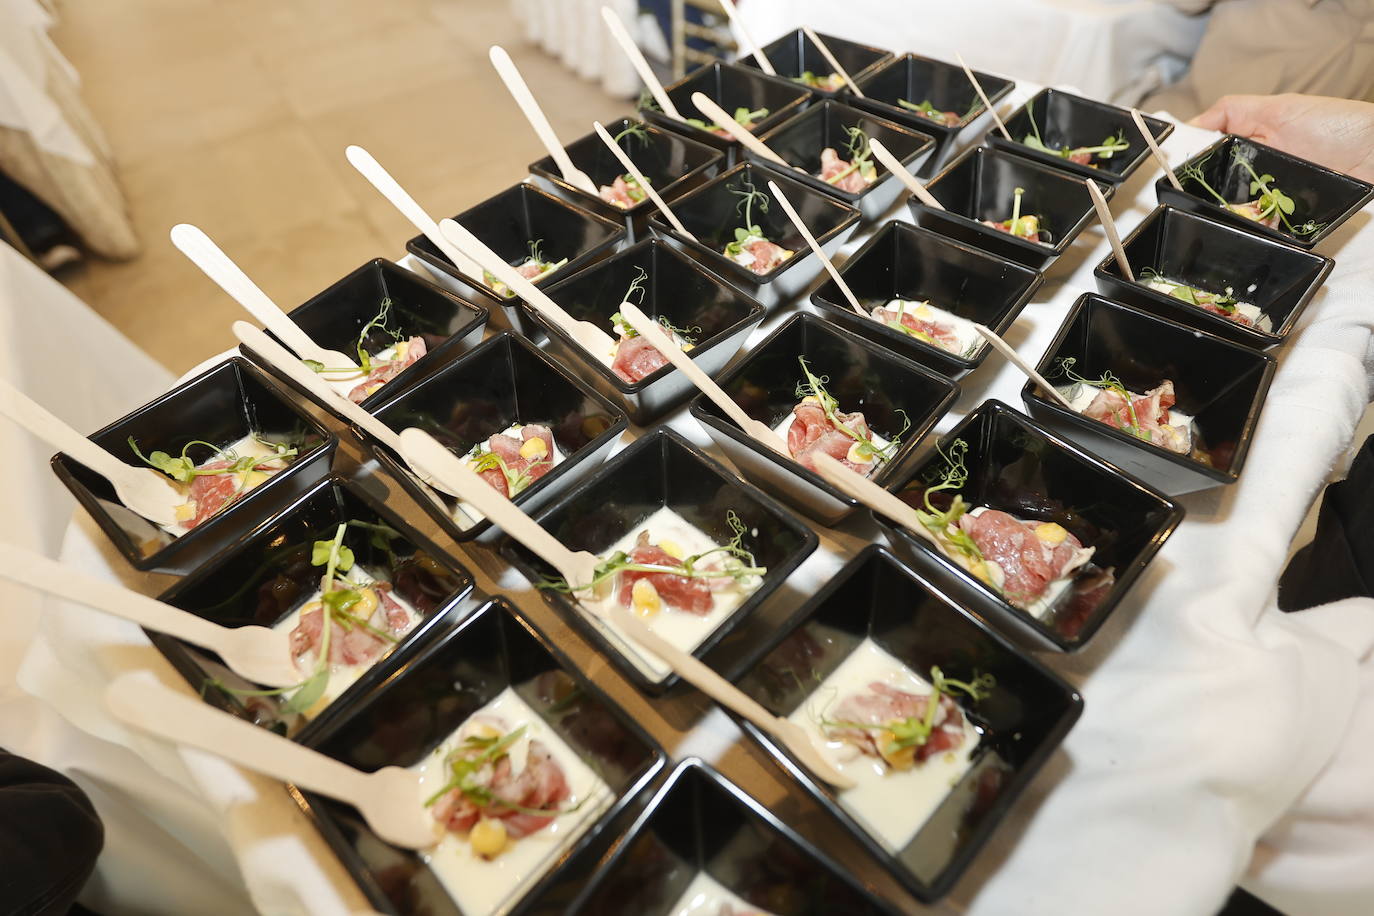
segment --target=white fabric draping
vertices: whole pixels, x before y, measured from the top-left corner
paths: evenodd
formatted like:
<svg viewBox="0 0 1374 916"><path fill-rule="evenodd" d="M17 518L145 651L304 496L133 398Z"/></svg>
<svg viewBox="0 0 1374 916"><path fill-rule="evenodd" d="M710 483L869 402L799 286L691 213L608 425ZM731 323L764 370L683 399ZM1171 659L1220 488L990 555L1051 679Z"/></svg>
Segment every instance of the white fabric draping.
<svg viewBox="0 0 1374 916"><path fill-rule="evenodd" d="M1278 614L1272 598L1289 540L1331 467L1347 449L1369 394L1368 365L1373 316L1365 307L1374 266L1374 233L1368 211L1358 215L1325 246L1339 261L1282 358L1245 472L1238 485L1187 496L1188 517L1089 649L1076 656L1045 659L1083 689L1085 716L947 902L928 911L985 914L1211 914L1245 872L1260 841L1250 885L1298 913L1355 914L1374 910L1374 872L1359 856L1374 848L1374 803L1367 779L1374 742L1374 600L1354 599L1294 615ZM309 829L297 824L281 787L243 776L216 761L125 733L105 717L98 697L111 676L144 666L176 682L137 630L72 607L49 604L21 677L23 685L83 726L167 775L165 797L137 799L150 819L193 799L219 828L214 838L194 835L184 811L182 838L193 848L231 847L257 905L271 912L344 913L356 905L355 893ZM1093 287L1090 270L1107 250L1100 228L1092 227L1066 254L1014 329L1012 340L1033 361L1043 352L1077 294ZM943 428L988 396L1019 405L1020 376L996 360L964 381L964 397ZM795 573L800 588L822 580L872 532L820 531L822 548ZM560 632L556 618L518 575L477 565L479 587L505 592L536 622ZM69 530L63 556L76 566L111 577L119 564L83 518ZM714 715L667 745L673 751L718 755L738 737L726 718ZM1148 167L1124 186L1114 203L1125 231L1155 206ZM1164 146L1175 162L1211 141L1209 133L1181 126ZM768 767L749 772L743 787L764 799L788 790L778 772ZM707 436L679 410L669 424L703 445ZM269 816L284 819L250 835L244 826ZM786 317L775 315L753 340ZM1036 88L1025 85L1012 103Z"/></svg>
<svg viewBox="0 0 1374 916"><path fill-rule="evenodd" d="M640 82L632 66L604 26L600 13L601 6L608 6L615 11L630 33L643 45L637 3L633 0L511 0L512 14L524 25L527 39L562 61L582 78L598 82L609 95L628 98L638 94Z"/></svg>

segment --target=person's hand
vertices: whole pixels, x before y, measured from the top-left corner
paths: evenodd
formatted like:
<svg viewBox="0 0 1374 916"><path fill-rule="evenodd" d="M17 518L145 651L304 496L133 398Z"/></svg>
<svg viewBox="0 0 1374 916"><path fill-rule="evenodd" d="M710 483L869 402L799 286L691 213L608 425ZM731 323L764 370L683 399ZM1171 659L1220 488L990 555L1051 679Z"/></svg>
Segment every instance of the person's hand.
<svg viewBox="0 0 1374 916"><path fill-rule="evenodd" d="M1374 104L1368 102L1295 94L1266 96L1238 95L1226 96L1190 122L1196 126L1242 136L1367 181L1374 181Z"/></svg>

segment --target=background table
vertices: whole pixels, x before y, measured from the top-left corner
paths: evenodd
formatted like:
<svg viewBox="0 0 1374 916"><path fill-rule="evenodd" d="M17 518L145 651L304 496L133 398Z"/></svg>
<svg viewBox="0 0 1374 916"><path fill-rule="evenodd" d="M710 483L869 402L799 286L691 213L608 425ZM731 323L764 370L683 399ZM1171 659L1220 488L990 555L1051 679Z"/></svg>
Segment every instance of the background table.
<svg viewBox="0 0 1374 916"><path fill-rule="evenodd" d="M1373 867L1320 870L1347 857L1299 855L1332 840L1316 821L1291 818L1271 829L1296 800L1301 814L1346 813L1339 826L1351 850L1372 850L1369 789L1355 756L1374 747L1374 678L1368 656L1374 643L1374 602L1356 599L1297 615L1282 615L1273 607L1273 590L1289 541L1332 464L1345 451L1368 397L1366 366L1374 314L1365 306L1374 258L1368 211L1355 218L1325 246L1339 264L1286 348L1240 484L1187 497L1188 517L1087 651L1044 658L1085 693L1086 713L939 913L1213 913L1249 862L1257 838L1269 830L1264 879L1271 895L1308 887L1368 902ZM137 630L80 608L49 604L20 682L92 734L128 750L125 756L167 777L128 800L213 867L230 847L257 904L266 912L344 913L362 906L360 897L278 785L248 776L203 754L179 751L114 726L100 707L100 690L117 673L140 668L186 689ZM700 754L884 893L906 899L848 840L834 831L728 718L693 691L653 701L635 691L527 586L489 553L452 547L485 592L503 592L677 757ZM1072 246L1008 336L1029 358L1037 360L1106 249L1096 225ZM872 521L863 513L837 529L818 529L822 546L741 631L761 636L845 558L877 536ZM989 396L1018 406L1021 378L1004 363L994 358L963 382L963 397L941 430ZM83 516L68 531L62 556L73 564L111 577L126 572ZM1116 197L1116 210L1126 231L1154 206L1153 170L1145 167ZM1206 133L1181 127L1165 145L1176 161L1210 141ZM415 506L393 504L423 532L452 546ZM704 432L678 410L669 425L713 451ZM752 336L758 341L785 316L776 314ZM174 883L184 859L161 870ZM155 592L165 581L142 580L138 586ZM143 912L177 912L151 902ZM1037 88L1024 84L1010 105Z"/></svg>

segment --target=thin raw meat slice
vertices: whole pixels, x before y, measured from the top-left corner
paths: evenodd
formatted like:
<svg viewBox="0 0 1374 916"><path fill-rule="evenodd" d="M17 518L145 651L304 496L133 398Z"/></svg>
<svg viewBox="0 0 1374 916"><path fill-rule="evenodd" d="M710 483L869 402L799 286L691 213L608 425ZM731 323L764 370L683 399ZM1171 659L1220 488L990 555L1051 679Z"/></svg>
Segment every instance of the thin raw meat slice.
<svg viewBox="0 0 1374 916"><path fill-rule="evenodd" d="M985 559L998 565L1002 572L1002 593L1008 602L1023 609L1043 596L1050 583L1075 568L1084 564L1091 555L1091 549L1085 550L1079 540L1070 533L1064 532L1064 539L1057 544L1048 543L1036 534L1041 523L1023 521L998 510L986 509L977 515L966 514L959 519L959 527L970 536Z"/></svg>
<svg viewBox="0 0 1374 916"><path fill-rule="evenodd" d="M817 405L804 402L794 407L794 420L788 430L788 448L794 459L808 469L815 471L815 454L822 453L829 455L852 469L864 474L871 473L879 462L873 461L860 464L849 460L847 456L856 439L834 426L824 411ZM870 434L864 415L860 412L836 415L839 421L859 435L866 437Z"/></svg>
<svg viewBox="0 0 1374 916"><path fill-rule="evenodd" d="M896 317L896 312L880 306L874 310L874 317L884 324L895 320L915 335L930 342L949 352L959 352L959 337L953 330L935 321L922 319L903 309L899 318Z"/></svg>
<svg viewBox="0 0 1374 916"><path fill-rule="evenodd" d="M350 391L348 396L351 401L359 404L385 384L391 381L404 370L426 355L427 347L423 338L416 336L410 338L406 347L406 352L403 358L384 361L375 365L367 377Z"/></svg>
<svg viewBox="0 0 1374 916"><path fill-rule="evenodd" d="M669 607L703 617L711 612L713 601L710 585L705 578L686 577L669 573L625 570L620 573L619 603L626 608L632 607L633 585L640 580L646 580L652 585L662 601ZM629 555L630 562L639 565L681 567L680 561L659 547L648 542L648 531L640 533L637 545Z"/></svg>
<svg viewBox="0 0 1374 916"><path fill-rule="evenodd" d="M544 272L544 267L543 263L531 259L516 267L517 274L526 279L532 280Z"/></svg>
<svg viewBox="0 0 1374 916"><path fill-rule="evenodd" d="M599 195L602 200L624 209L629 209L634 206L635 202L629 195L629 186L622 176L617 176L612 185L608 186L603 185L599 187Z"/></svg>
<svg viewBox="0 0 1374 916"><path fill-rule="evenodd" d="M203 474L195 477L191 483L188 501L194 503L196 511L194 517L185 524L187 529L193 529L217 513L240 495L241 478L239 474ZM199 470L220 470L230 467L230 462L223 460L216 460L199 466Z"/></svg>
<svg viewBox="0 0 1374 916"><path fill-rule="evenodd" d="M633 383L640 381L668 363L667 358L645 339L637 335L628 337L621 337L611 368L621 378L628 382Z"/></svg>
<svg viewBox="0 0 1374 916"><path fill-rule="evenodd" d="M837 189L852 193L860 193L868 187L859 167L851 169L852 162L839 157L835 149L827 147L821 153L821 178ZM835 181L830 181L843 173L843 177Z"/></svg>
<svg viewBox="0 0 1374 916"><path fill-rule="evenodd" d="M747 266L753 273L761 275L769 272L782 263L786 258L788 251L775 243L760 239L745 245L743 249L755 259Z"/></svg>
<svg viewBox="0 0 1374 916"><path fill-rule="evenodd" d="M1278 229L1280 219L1277 207L1269 216L1261 217L1263 209L1258 199L1254 201L1227 205L1227 209L1250 220L1270 228Z"/></svg>
<svg viewBox="0 0 1374 916"><path fill-rule="evenodd" d="M826 718L838 723L852 723L859 726L886 726L909 719L923 719L931 697L906 692L876 680L868 685L871 692L851 695L836 705ZM915 747L915 761L921 762L938 753L957 748L964 740L962 711L948 694L941 694L930 734L925 742ZM875 728L859 728L840 725L827 728L831 737L850 742L867 755L881 757L878 741L879 731Z"/></svg>

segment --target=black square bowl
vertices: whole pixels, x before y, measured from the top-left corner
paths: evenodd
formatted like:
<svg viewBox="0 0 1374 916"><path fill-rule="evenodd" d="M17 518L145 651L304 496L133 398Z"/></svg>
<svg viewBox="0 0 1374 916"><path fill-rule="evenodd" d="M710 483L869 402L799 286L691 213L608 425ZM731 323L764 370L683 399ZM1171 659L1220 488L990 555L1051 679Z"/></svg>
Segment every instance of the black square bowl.
<svg viewBox="0 0 1374 916"><path fill-rule="evenodd" d="M446 558L446 554L384 506L363 487L339 476L327 477L275 517L263 521L239 543L163 594L160 600L223 626L275 626L316 592L324 569L311 564L313 542L332 539L340 523L354 521L377 528L347 527L344 539L358 566L377 578L392 582L395 593L415 607L424 619L357 681L310 719L282 710L282 696L239 696L231 691L261 689L228 670L215 655L166 635L149 632L150 639L185 679L210 704L303 741L327 727L382 678L390 658L405 659L431 639L473 588L471 574Z"/></svg>
<svg viewBox="0 0 1374 916"><path fill-rule="evenodd" d="M1275 358L1246 347L1087 292L1078 299L1038 365L1040 373L1054 383L1064 383L1061 360L1073 359L1073 372L1093 380L1110 371L1131 391L1146 392L1167 379L1173 380L1179 411L1194 416L1202 445L1193 455L1180 455L1060 406L1030 382L1022 389L1022 398L1033 417L1149 484L1173 495L1235 482L1243 467L1276 365Z"/></svg>
<svg viewBox="0 0 1374 916"><path fill-rule="evenodd" d="M1127 281L1113 253L1094 269L1095 282L1102 293L1150 312L1261 350L1282 343L1334 267L1334 260L1232 226L1197 213L1162 205L1150 213L1122 242L1137 281ZM1145 285L1138 280L1145 270L1217 293L1231 288L1238 299L1258 306L1271 321L1271 330L1247 327Z"/></svg>
<svg viewBox="0 0 1374 916"><path fill-rule="evenodd" d="M967 443L968 482L958 491L971 507L988 506L1024 519L1058 523L1088 546L1096 548L1091 567L1113 570L1114 579L1107 589L1090 574L1080 576L1070 597L1043 620L1015 607L918 536L880 516L878 521L923 574L979 617L1059 651L1076 651L1090 640L1180 522L1185 512L1176 502L1100 458L1063 439L1002 402L990 399L982 404L941 440L940 452L932 453L904 485L900 484L896 495L913 506L921 506L925 487L941 478L948 465L943 454L956 439Z"/></svg>
<svg viewBox="0 0 1374 916"><path fill-rule="evenodd" d="M800 27L763 46L761 50L778 75L804 86L801 80L803 74L809 72L819 77L830 75L834 70L821 52ZM856 84L893 58L892 52L819 32L818 36ZM837 91L828 90L807 86L812 93L821 98L832 98L838 95L852 95L847 86ZM756 69L760 69L752 53L741 55L736 64Z"/></svg>
<svg viewBox="0 0 1374 916"><path fill-rule="evenodd" d="M565 490L578 473L579 465L597 465L628 425L622 412L521 336L508 331L491 338L418 385L381 405L375 415L398 433L408 427L422 428L460 455L515 423L547 425L565 458L534 483L516 495L514 502L531 512ZM466 527L454 519L457 500L430 488L411 472L407 464L383 445L373 444L373 453L379 462L452 538L461 542L481 535L492 526L487 519Z"/></svg>
<svg viewBox="0 0 1374 916"><path fill-rule="evenodd" d="M758 564L769 569L760 586L691 653L710 665L711 649L758 607L817 546L818 536L763 493L731 473L672 430L661 428L636 440L554 504L536 515L536 520L568 548L600 554L661 507L669 507L720 544L734 536L725 519L732 510L746 528L742 547L753 552ZM573 623L631 680L651 694L662 693L677 682L675 673L658 681L627 657L625 644L566 595L547 589L543 597ZM553 569L522 546L509 539L502 544L501 554L534 583L557 577Z"/></svg>
<svg viewBox="0 0 1374 916"><path fill-rule="evenodd" d="M991 122L991 115L982 104L973 86L960 66L908 53L890 60L875 71L856 81L865 98L853 99L853 104L935 138L936 147L920 174L924 178L939 169L953 152L956 137L965 129L977 124ZM964 115L955 126L935 122L901 106L899 99L918 104L928 100L937 110L958 112ZM994 106L1016 86L1012 81L979 71L973 71Z"/></svg>
<svg viewBox="0 0 1374 916"><path fill-rule="evenodd" d="M1165 175L1155 182L1158 201L1221 220L1256 234L1305 249L1312 249L1374 198L1374 185L1242 137L1226 135L1174 170L1183 190L1175 189ZM1185 177L1184 169L1199 168L1206 184L1233 204L1254 200L1258 195L1250 193L1252 175L1237 158L1242 155L1259 175L1273 175L1272 185L1291 198L1296 208L1290 218L1296 228L1310 221L1319 227L1316 231L1297 235L1284 229L1281 221L1279 229L1267 227L1225 208L1192 177Z"/></svg>
<svg viewBox="0 0 1374 916"><path fill-rule="evenodd" d="M686 192L719 173L726 161L723 152L678 133L630 118L622 118L603 126L614 139L629 127L637 125L643 130L643 138L632 135L621 137L618 143L638 169L648 178L653 189L669 204ZM648 197L626 210L565 181L550 156L530 164L530 173L539 186L600 217L625 225L630 243L642 239L647 231L647 220L657 207ZM594 131L567 145L566 151L575 166L587 174L597 187L609 186L626 170Z"/></svg>
<svg viewBox="0 0 1374 916"><path fill-rule="evenodd" d="M870 139L877 139L914 175L931 153L935 143L931 137L835 100L826 100L812 106L760 138L790 165L803 170L791 175L858 208L864 221L877 220L905 191L904 185L884 167L875 161L878 171L878 178L859 193L844 191L818 177L821 170L820 158L824 148L834 148L844 159L849 157L846 147L850 139L845 129L857 127ZM751 158L764 161L751 153Z"/></svg>
<svg viewBox="0 0 1374 916"><path fill-rule="evenodd" d="M930 302L937 307L1005 334L1044 281L1039 271L901 221L893 220L883 225L839 270L861 305L870 310L895 298ZM986 344L969 356L956 355L855 313L833 280L828 280L811 295L811 302L827 319L955 379L981 365L990 349Z"/></svg>
<svg viewBox="0 0 1374 916"><path fill-rule="evenodd" d="M795 315L756 346L718 381L722 388L749 415L771 428L783 421L798 403L797 386L804 378L798 360L804 357L815 375L828 379L826 386L845 412L862 411L872 430L890 440L910 423L895 454L870 478L880 487L900 479L913 461L919 442L952 405L960 392L957 384L894 352L810 315ZM835 525L859 506L857 502L796 461L785 458L751 438L704 395L695 400L690 411L732 463L754 483L827 526Z"/></svg>
<svg viewBox="0 0 1374 916"><path fill-rule="evenodd" d="M1083 180L1060 169L1042 165L1027 158L986 147L974 147L965 152L929 183L929 190L946 210L933 209L913 198L909 205L917 224L1036 269L1045 270L1097 216L1092 198ZM1053 243L1047 244L1029 241L983 224L982 220L1005 221L1012 216L1015 188L1024 188L1021 214L1039 216L1043 233L1048 229ZM1114 185L1100 185L1104 198L1109 200L1116 190Z"/></svg>
<svg viewBox="0 0 1374 916"><path fill-rule="evenodd" d="M682 237L659 213L650 218L650 226L657 235L692 253L703 265L758 300L768 311L800 294L824 268L768 189L768 181L776 181L827 256L833 257L857 227L860 217L857 209L785 172L751 162L741 163L681 199L672 209L695 240ZM770 198L766 213L755 207L750 215L769 240L796 253L766 274L758 275L723 254L724 247L735 240L735 230L745 222L733 191L743 188L748 181Z"/></svg>
<svg viewBox="0 0 1374 916"><path fill-rule="evenodd" d="M233 356L88 437L117 458L135 466L144 465L128 443L132 438L146 456L157 449L178 456L186 444L199 439L223 448L254 432L269 441L297 443L297 460L194 529L177 538L123 506L108 480L61 452L51 458L53 471L131 565L145 571L184 575L242 537L247 530L306 491L327 475L338 440L247 360ZM191 452L200 461L209 453Z"/></svg>
<svg viewBox="0 0 1374 916"><path fill-rule="evenodd" d="M556 859L515 906L502 912L524 913L593 836L631 802L665 765L664 754L641 728L577 670L557 648L500 599L494 599L437 636L419 657L388 666L387 677L374 685L336 726L309 744L329 756L370 773L387 765L409 767L419 762L473 714L509 686L610 788L615 797L607 810L595 817L569 849ZM377 837L351 805L302 792L296 796L372 906L382 913L439 916L479 916L464 912L416 852L390 845Z"/></svg>
<svg viewBox="0 0 1374 916"><path fill-rule="evenodd" d="M746 722L743 727L917 898L930 903L949 891L1080 716L1083 698L1049 669L990 629L985 622L946 595L942 589L877 545L870 545L854 558L784 625L750 663L738 686L774 714L789 716L868 638L928 681L933 666L956 679L990 673L997 682L990 695L976 704L965 696L957 699L966 717L982 733L971 766L905 847L892 853L841 805L833 789L815 778L775 741Z"/></svg>
<svg viewBox="0 0 1374 916"><path fill-rule="evenodd" d="M700 91L731 115L739 108L768 109L768 114L751 126L751 133L760 134L800 111L813 97L810 90L784 78L767 75L758 70L717 60L702 66L665 88L665 92L684 119L710 121L692 103L692 94ZM727 167L735 164L741 156L739 142L687 124L664 113L655 105L640 110L644 119L662 127L684 134L725 154Z"/></svg>
<svg viewBox="0 0 1374 916"><path fill-rule="evenodd" d="M858 882L758 802L699 759L691 757L676 766L665 783L595 871L567 912L603 916L671 916L696 875L703 872L742 900L780 916L821 916L827 914L874 916L896 912L866 892Z"/></svg>
<svg viewBox="0 0 1374 916"><path fill-rule="evenodd" d="M453 359L459 352L480 340L490 312L487 297L468 301L436 285L414 272L381 258L366 263L289 313L290 317L310 339L322 347L351 355L356 362L359 335L378 316L384 301L391 301L386 328L372 327L363 343L365 351L373 354L393 344L397 338L405 340L418 335L425 340L426 354L360 403L364 410L371 410L385 398L407 388ZM286 386L323 407L332 407L280 373L264 358L245 345L243 353L282 380ZM281 341L268 331L273 340Z"/></svg>
<svg viewBox="0 0 1374 916"><path fill-rule="evenodd" d="M751 330L763 319L764 310L757 302L701 265L698 261L661 240L651 239L640 243L550 288L549 293L574 319L587 320L616 337L610 321L641 269L647 274L641 308L649 318L665 318L677 328L691 329L697 343L687 355L709 375L717 374L735 356ZM669 363L634 384L623 379L570 338L564 330L531 311L532 322L549 336L549 347L566 365L571 366L638 424L649 423L693 394L696 386Z"/></svg>
<svg viewBox="0 0 1374 916"><path fill-rule="evenodd" d="M534 281L541 289L605 257L626 240L625 226L591 213L529 183L520 183L453 217L460 224L512 266L523 262L530 254L531 243L540 242L542 257L554 262L566 258L568 263ZM441 253L423 233L408 241L406 250L430 268L441 281L451 281L451 286L463 293L476 292L495 300L500 306L499 313L513 329L527 333L518 298L499 295L482 277L466 277Z"/></svg>
<svg viewBox="0 0 1374 916"><path fill-rule="evenodd" d="M986 133L985 142L997 149L1017 154L1102 182L1118 184L1129 178L1152 154L1127 109L1072 94L1058 89L1045 88L1004 121L1007 129L1014 139L1010 142L995 128ZM1131 147L1106 159L1094 157L1095 167L1071 162L1065 157L1035 149L1020 141L1035 134L1037 128L1041 140L1051 148L1069 149L1101 145L1106 138L1121 134ZM1173 123L1141 114L1157 144L1173 133Z"/></svg>

